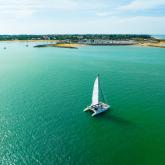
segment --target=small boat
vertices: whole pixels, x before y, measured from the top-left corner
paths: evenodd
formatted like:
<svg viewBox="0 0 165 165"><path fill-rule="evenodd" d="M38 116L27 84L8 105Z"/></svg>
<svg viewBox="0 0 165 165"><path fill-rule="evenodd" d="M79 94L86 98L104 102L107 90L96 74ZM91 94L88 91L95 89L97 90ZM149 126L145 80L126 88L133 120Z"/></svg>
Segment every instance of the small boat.
<svg viewBox="0 0 165 165"><path fill-rule="evenodd" d="M4 49L7 49L5 46Z"/></svg>
<svg viewBox="0 0 165 165"><path fill-rule="evenodd" d="M99 74L96 78L96 81L95 79L93 90L92 101L91 105L84 109L84 111L91 111L93 112L92 115L93 116L97 115L103 112L108 110L110 107L111 106L107 104L99 101L99 93L103 94L102 95L103 100L105 100L104 97L103 93L101 89L101 87L99 81Z"/></svg>

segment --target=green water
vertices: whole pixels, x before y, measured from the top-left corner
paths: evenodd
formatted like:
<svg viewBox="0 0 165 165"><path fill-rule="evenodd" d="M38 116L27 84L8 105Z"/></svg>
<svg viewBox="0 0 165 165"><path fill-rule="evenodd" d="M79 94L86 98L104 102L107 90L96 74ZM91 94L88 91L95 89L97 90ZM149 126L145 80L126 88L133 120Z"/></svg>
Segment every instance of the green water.
<svg viewBox="0 0 165 165"><path fill-rule="evenodd" d="M83 47L79 49L43 48L38 49L32 47L32 42L27 48L24 43L0 43L0 164L4 165L11 164L21 164L83 165L164 165L165 161L165 110L164 106L165 98L165 49L155 48L129 47L125 46L117 47ZM100 74L102 87L107 101L112 106L111 110L97 117L92 118L90 112L83 112L84 108L91 103L91 96L94 80L98 72ZM6 51L2 48L6 46Z"/></svg>

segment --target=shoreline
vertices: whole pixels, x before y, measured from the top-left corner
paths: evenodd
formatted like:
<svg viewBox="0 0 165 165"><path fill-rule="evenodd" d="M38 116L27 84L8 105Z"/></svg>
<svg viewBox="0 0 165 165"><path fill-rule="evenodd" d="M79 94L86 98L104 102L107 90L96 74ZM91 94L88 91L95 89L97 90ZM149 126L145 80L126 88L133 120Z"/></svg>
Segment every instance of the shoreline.
<svg viewBox="0 0 165 165"><path fill-rule="evenodd" d="M34 46L36 48L47 47L51 47L68 48L73 48L78 49L79 47L86 46L132 46L149 47L154 47L165 48L165 40L161 39L156 39L156 40L154 43L151 39L151 41L135 41L138 43L130 44L115 43L109 44L89 44L73 43L60 43L60 41L58 40L0 40L0 42L16 42L35 43L44 42L48 42L47 44L41 43L43 44ZM55 42L57 43L54 43Z"/></svg>
<svg viewBox="0 0 165 165"><path fill-rule="evenodd" d="M76 44L71 43L71 44L62 43L58 43L56 44L47 44L37 45L33 47L35 48L39 48L48 47L52 47L65 48L78 49L79 47L86 46L84 44L80 44L74 43Z"/></svg>
<svg viewBox="0 0 165 165"><path fill-rule="evenodd" d="M150 42L138 43L137 46L148 47L154 47L165 48L165 40L160 40L156 43Z"/></svg>

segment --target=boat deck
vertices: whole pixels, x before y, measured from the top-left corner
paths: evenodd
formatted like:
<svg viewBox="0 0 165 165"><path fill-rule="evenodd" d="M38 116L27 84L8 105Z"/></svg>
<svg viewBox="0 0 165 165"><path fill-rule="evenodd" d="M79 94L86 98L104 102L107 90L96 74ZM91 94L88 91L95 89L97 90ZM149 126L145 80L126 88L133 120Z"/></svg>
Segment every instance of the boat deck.
<svg viewBox="0 0 165 165"><path fill-rule="evenodd" d="M88 106L84 111L92 111L93 112L92 116L94 116L108 110L110 107L109 105L101 102L99 104L95 105Z"/></svg>

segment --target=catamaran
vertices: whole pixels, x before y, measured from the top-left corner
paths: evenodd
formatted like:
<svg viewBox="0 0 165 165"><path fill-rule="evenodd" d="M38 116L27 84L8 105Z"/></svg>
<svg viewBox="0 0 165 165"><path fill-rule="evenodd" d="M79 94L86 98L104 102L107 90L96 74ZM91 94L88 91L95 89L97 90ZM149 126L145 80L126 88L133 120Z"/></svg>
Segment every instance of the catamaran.
<svg viewBox="0 0 165 165"><path fill-rule="evenodd" d="M96 78L96 81L95 79L93 90L92 101L91 105L84 109L84 111L91 111L93 112L92 116L94 116L108 110L110 107L111 106L107 104L99 101L99 93L103 94L102 95L103 100L105 100L104 97L103 93L101 89L101 87L99 81L99 74Z"/></svg>

